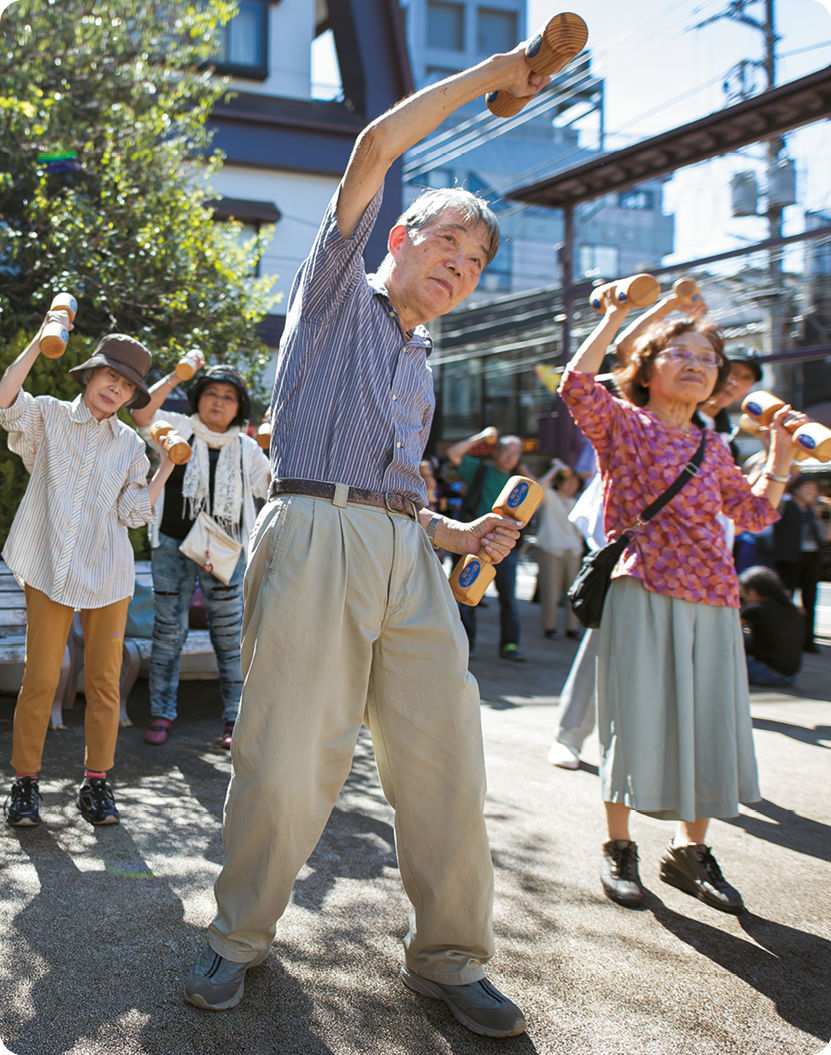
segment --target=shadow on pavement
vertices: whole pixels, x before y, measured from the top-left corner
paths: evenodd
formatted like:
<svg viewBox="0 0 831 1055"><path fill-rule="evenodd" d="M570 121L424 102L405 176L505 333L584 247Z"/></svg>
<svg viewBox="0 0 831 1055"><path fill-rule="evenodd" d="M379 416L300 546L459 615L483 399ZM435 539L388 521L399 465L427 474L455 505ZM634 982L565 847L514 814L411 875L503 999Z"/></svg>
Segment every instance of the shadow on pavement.
<svg viewBox="0 0 831 1055"><path fill-rule="evenodd" d="M723 822L742 829L754 837L824 861L831 862L831 827L800 815L793 811L779 806L768 800L762 800L747 807L769 819L764 821L759 817L742 814L734 818L724 818Z"/></svg>
<svg viewBox="0 0 831 1055"><path fill-rule="evenodd" d="M745 982L773 1002L779 1015L793 1026L820 1039L828 1034L828 980L831 969L831 941L748 913L736 918L751 941L746 941L721 929L681 915L668 908L656 895L651 894L649 907L655 919L680 940Z"/></svg>
<svg viewBox="0 0 831 1055"><path fill-rule="evenodd" d="M776 732L798 741L811 745L831 749L828 745L831 741L831 726L816 726L812 728L779 721L775 721L762 718L753 717L753 729Z"/></svg>

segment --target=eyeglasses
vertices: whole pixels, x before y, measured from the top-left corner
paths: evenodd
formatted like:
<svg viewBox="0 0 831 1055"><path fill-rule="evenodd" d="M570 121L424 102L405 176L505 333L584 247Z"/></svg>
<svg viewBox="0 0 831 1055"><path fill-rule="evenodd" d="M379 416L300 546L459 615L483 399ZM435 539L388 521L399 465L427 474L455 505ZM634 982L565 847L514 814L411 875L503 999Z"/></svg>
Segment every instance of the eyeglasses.
<svg viewBox="0 0 831 1055"><path fill-rule="evenodd" d="M662 350L658 355L666 358L673 363L687 365L697 362L707 368L718 368L724 360L714 351L705 351L698 353L682 347L674 346Z"/></svg>

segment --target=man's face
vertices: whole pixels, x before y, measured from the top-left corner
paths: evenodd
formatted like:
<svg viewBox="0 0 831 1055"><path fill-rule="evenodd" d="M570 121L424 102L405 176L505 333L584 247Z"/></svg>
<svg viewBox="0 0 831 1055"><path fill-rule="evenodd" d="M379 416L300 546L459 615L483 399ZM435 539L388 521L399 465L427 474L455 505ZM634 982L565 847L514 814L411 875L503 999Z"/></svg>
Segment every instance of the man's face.
<svg viewBox="0 0 831 1055"><path fill-rule="evenodd" d="M485 223L473 224L454 210L445 210L425 227L408 232L401 224L390 232L389 247L393 262L387 283L387 292L400 315L411 322L423 323L449 312L467 298L475 289L488 258L489 234Z"/></svg>
<svg viewBox="0 0 831 1055"><path fill-rule="evenodd" d="M736 402L741 402L754 384L756 379L753 369L745 363L735 360L731 365L731 370L727 382L721 392L703 407L705 413L715 414L720 410Z"/></svg>
<svg viewBox="0 0 831 1055"><path fill-rule="evenodd" d="M510 473L515 469L519 462L522 452L521 444L514 442L510 442L505 444L501 443L498 444L494 453L493 463L496 469L504 473Z"/></svg>

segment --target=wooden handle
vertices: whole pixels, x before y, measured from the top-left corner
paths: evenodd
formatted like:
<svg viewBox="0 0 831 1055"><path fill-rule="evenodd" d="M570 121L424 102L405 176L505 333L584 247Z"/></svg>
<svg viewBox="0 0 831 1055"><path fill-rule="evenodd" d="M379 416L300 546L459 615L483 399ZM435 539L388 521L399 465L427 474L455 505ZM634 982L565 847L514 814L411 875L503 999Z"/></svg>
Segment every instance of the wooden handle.
<svg viewBox="0 0 831 1055"><path fill-rule="evenodd" d="M271 423L268 419L261 423L257 430L256 439L259 446L263 449L267 450L270 448L272 432Z"/></svg>
<svg viewBox="0 0 831 1055"><path fill-rule="evenodd" d="M57 321L49 321L44 328L40 340L40 350L47 358L54 359L63 356L69 337L68 324ZM74 296L67 292L61 292L54 297L50 306L50 312L60 312L66 315L69 323L73 323L77 310L77 302Z"/></svg>
<svg viewBox="0 0 831 1055"><path fill-rule="evenodd" d="M476 556L468 555L458 562L449 580L454 597L461 603L471 606L478 604L496 574L490 558L482 546ZM515 476L510 478L492 507L493 512L527 524L539 505L544 493L542 487L534 481L521 476Z"/></svg>
<svg viewBox="0 0 831 1055"><path fill-rule="evenodd" d="M660 294L660 285L654 277L646 273L641 273L597 287L593 292L590 299L591 306L599 315L605 312L604 299L608 293L619 305L628 304L635 307L642 307L649 306L656 302Z"/></svg>
<svg viewBox="0 0 831 1055"><path fill-rule="evenodd" d="M157 445L165 450L174 464L179 465L187 463L192 455L192 449L189 443L166 421L160 420L152 425L150 430L152 438Z"/></svg>
<svg viewBox="0 0 831 1055"><path fill-rule="evenodd" d="M525 61L533 71L544 76L552 76L560 71L577 55L584 49L588 39L588 29L585 22L579 15L572 13L562 13L553 17L525 46ZM485 104L495 116L503 118L514 116L535 96L517 98L504 89L488 93Z"/></svg>

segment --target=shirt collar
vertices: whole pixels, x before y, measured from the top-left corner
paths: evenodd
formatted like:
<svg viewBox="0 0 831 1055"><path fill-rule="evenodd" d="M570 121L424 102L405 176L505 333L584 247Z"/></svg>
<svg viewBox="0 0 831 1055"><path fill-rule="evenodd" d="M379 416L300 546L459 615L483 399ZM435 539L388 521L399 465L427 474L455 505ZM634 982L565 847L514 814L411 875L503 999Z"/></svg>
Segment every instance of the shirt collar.
<svg viewBox="0 0 831 1055"><path fill-rule="evenodd" d="M117 435L118 427L118 423L117 414L113 414L102 422L99 422L92 414L83 398L83 392L72 401L70 415L72 421L79 424L86 424L93 421L96 425L108 423L114 436Z"/></svg>
<svg viewBox="0 0 831 1055"><path fill-rule="evenodd" d="M374 294L385 301L385 311L400 324L397 312L392 304L384 284L377 273L367 274L367 281ZM425 346L427 356L431 354L433 343L430 333L424 326L418 325L409 334L405 334L409 343Z"/></svg>

